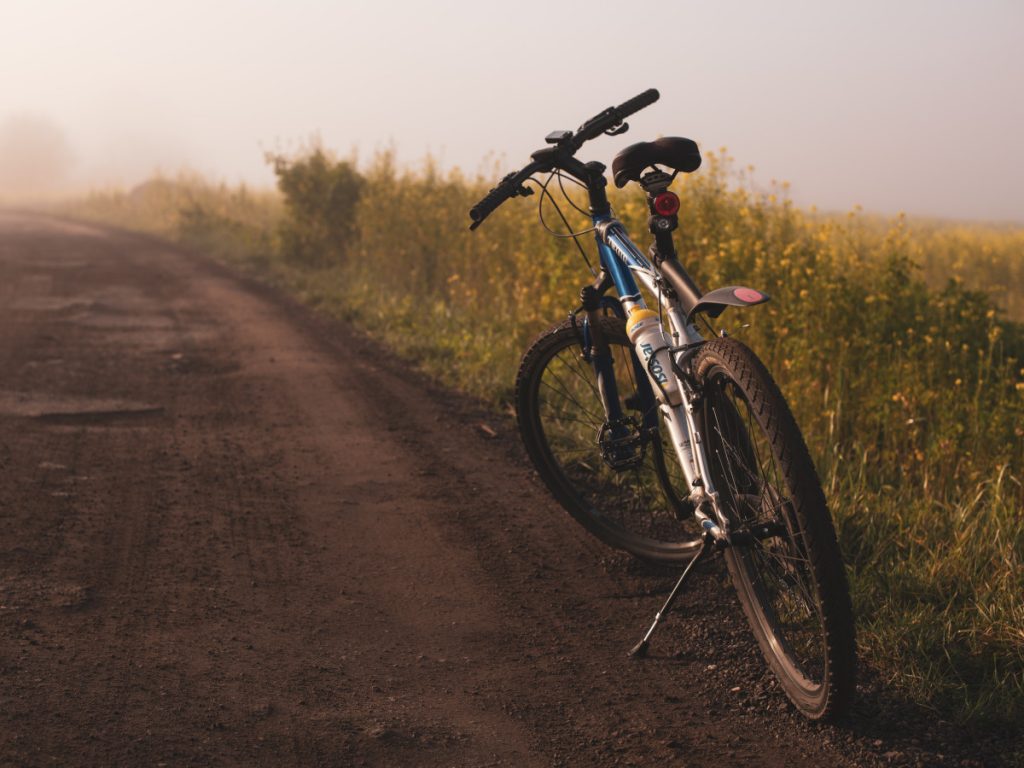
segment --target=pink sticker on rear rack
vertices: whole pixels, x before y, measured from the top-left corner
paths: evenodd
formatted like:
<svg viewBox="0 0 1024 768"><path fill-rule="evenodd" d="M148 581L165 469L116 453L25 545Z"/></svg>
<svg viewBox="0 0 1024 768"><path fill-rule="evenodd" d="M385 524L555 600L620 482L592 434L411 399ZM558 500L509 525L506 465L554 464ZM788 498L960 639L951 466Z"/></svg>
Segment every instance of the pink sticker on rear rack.
<svg viewBox="0 0 1024 768"><path fill-rule="evenodd" d="M763 298L763 294L756 290L744 287L734 289L733 293L736 298L746 303L753 303L761 301Z"/></svg>

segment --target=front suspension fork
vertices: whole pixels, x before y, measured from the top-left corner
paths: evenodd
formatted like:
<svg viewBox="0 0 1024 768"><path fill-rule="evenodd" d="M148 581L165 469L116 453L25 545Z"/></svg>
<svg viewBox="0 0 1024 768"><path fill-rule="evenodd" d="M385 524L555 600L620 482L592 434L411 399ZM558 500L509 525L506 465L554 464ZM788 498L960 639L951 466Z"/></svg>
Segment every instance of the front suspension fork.
<svg viewBox="0 0 1024 768"><path fill-rule="evenodd" d="M581 343L583 359L591 364L594 370L598 391L604 412L606 424L615 425L620 423L624 416L615 378L614 361L609 343L599 320L603 310L611 308L621 314L621 310L614 301L603 295L613 284L607 272L602 270L595 282L582 288L580 293L581 307L584 318Z"/></svg>
<svg viewBox="0 0 1024 768"><path fill-rule="evenodd" d="M614 360L609 343L599 321L600 317L610 313L625 321L625 312L620 302L614 298L604 295L613 283L608 271L602 270L593 284L585 286L580 291L581 309L572 315L583 314L581 341L582 358L593 367L607 424L615 424L624 418L623 405L642 414L642 426L645 431L657 427L656 401L648 380L648 374L644 366L630 353L630 359L633 365L633 379L638 387L633 396L634 401L621 399L615 377Z"/></svg>

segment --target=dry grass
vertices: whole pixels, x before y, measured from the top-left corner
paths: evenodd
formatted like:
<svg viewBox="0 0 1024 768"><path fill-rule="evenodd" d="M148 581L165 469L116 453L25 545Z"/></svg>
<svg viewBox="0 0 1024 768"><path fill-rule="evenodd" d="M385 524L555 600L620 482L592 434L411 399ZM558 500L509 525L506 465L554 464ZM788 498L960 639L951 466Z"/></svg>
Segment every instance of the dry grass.
<svg viewBox="0 0 1024 768"><path fill-rule="evenodd" d="M702 287L744 283L770 292L774 301L759 310L724 315L722 321L764 357L797 414L825 482L850 568L863 657L914 698L970 720L1024 718L1024 487L1024 330L1008 318L1024 319L1024 231L1013 228L820 215L795 209L780 190L752 193L722 157L710 156L700 172L676 185L682 199L680 253ZM77 215L160 233L199 245L287 287L326 312L352 319L446 382L500 405L507 403L519 356L533 334L573 309L588 272L571 244L545 236L529 203L513 200L471 235L466 212L491 181L440 172L429 163L418 171L400 170L386 154L368 166L355 215L357 238L343 260L316 264L288 259L280 243L282 205L276 195L207 185L198 179L160 180L132 193L97 195L65 209ZM618 195L615 210L641 241L645 214L638 192Z"/></svg>

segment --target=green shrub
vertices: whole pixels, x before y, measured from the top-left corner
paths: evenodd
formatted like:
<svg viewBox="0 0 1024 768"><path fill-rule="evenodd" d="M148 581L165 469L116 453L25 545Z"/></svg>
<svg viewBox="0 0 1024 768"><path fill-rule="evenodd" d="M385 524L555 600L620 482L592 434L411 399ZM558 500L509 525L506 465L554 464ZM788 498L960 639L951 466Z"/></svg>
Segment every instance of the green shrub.
<svg viewBox="0 0 1024 768"><path fill-rule="evenodd" d="M277 177L277 185L283 197L286 213L278 228L282 254L291 261L306 266L319 266L343 262L353 247L358 233L355 224L355 213L364 185L364 180L352 163L335 159L316 144L312 149L294 158L274 153L266 155Z"/></svg>

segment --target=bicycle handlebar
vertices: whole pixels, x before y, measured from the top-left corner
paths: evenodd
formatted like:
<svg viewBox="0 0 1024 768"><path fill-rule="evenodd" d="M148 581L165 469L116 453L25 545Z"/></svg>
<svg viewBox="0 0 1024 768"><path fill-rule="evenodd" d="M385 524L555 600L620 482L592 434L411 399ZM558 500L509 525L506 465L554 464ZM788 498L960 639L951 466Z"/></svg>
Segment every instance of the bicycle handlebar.
<svg viewBox="0 0 1024 768"><path fill-rule="evenodd" d="M621 120L656 102L661 97L659 92L656 88L651 88L632 98L623 103L616 108L620 114Z"/></svg>
<svg viewBox="0 0 1024 768"><path fill-rule="evenodd" d="M511 190L503 186L504 180L499 185L488 192L486 196L470 209L469 214L473 222L470 227L471 230L475 229L485 218L511 196Z"/></svg>
<svg viewBox="0 0 1024 768"><path fill-rule="evenodd" d="M610 107L592 118L580 126L572 140L573 150L578 150L583 143L619 126L626 118L657 101L660 95L657 89L651 88L615 107Z"/></svg>
<svg viewBox="0 0 1024 768"><path fill-rule="evenodd" d="M494 210L511 197L520 195L525 196L532 194L533 190L523 186L524 182L535 172L543 169L544 165L536 160L519 171L507 174L498 185L490 190L485 197L470 209L469 214L473 222L469 228L474 231Z"/></svg>
<svg viewBox="0 0 1024 768"><path fill-rule="evenodd" d="M624 122L626 118L657 101L660 95L657 89L651 88L617 106L607 108L582 124L574 134L570 133L559 141L554 148L546 148L534 154L534 160L519 171L508 174L475 205L470 209L469 214L473 222L469 228L474 231L494 210L511 197L532 194L532 190L522 185L533 173L558 167L559 156L570 157L586 142L604 133L616 135L628 129L628 125Z"/></svg>

